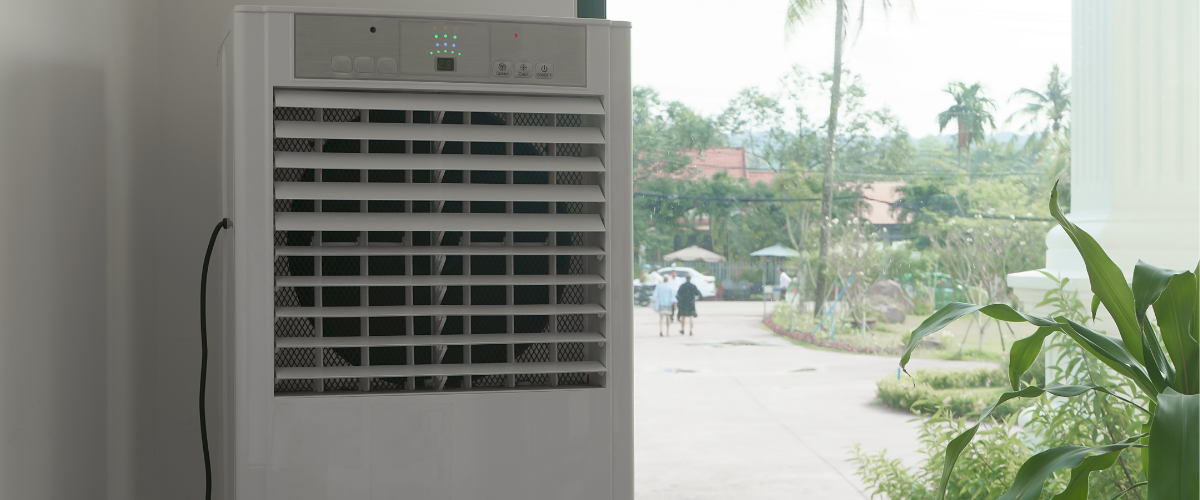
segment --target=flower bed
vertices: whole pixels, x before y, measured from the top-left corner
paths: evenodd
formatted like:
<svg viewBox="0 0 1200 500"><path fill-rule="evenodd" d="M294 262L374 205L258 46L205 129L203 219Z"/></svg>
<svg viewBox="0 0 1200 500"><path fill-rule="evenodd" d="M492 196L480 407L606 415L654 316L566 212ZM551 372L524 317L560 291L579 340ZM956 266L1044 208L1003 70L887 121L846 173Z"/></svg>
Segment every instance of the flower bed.
<svg viewBox="0 0 1200 500"><path fill-rule="evenodd" d="M762 322L770 329L776 333L817 346L854 353L881 354L900 355L904 351L903 347L890 348L885 347L863 346L857 346L848 342L832 341L828 339L817 338L814 334L805 332L799 332L789 331L785 328L776 324L770 317L765 317Z"/></svg>

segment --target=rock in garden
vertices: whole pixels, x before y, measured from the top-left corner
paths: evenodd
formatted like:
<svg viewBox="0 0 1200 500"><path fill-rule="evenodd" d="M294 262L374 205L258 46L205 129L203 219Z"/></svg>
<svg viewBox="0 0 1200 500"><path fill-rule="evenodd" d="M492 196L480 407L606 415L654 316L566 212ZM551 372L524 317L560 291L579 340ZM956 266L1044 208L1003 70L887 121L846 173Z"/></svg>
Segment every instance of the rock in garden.
<svg viewBox="0 0 1200 500"><path fill-rule="evenodd" d="M912 313L914 309L914 304L905 294L902 287L897 281L890 280L880 280L872 284L867 291L868 299L874 303L889 302L903 310L903 312Z"/></svg>
<svg viewBox="0 0 1200 500"><path fill-rule="evenodd" d="M895 305L888 302L882 302L871 305L872 307L878 314L881 320L888 323L903 323L906 317L905 312Z"/></svg>

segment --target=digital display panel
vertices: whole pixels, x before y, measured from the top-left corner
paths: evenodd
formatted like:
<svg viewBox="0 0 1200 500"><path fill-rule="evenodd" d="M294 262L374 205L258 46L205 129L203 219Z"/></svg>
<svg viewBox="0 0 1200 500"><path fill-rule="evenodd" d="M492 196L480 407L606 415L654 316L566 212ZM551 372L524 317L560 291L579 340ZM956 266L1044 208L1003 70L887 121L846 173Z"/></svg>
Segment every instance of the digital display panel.
<svg viewBox="0 0 1200 500"><path fill-rule="evenodd" d="M440 57L436 59L436 71L455 71L455 58L446 58Z"/></svg>

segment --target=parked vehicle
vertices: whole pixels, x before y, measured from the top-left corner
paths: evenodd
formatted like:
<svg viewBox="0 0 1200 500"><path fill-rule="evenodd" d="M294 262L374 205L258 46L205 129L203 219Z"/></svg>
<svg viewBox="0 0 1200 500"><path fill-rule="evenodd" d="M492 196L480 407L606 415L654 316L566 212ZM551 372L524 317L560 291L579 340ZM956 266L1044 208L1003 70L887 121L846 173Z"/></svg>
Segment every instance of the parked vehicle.
<svg viewBox="0 0 1200 500"><path fill-rule="evenodd" d="M651 284L645 284L635 283L634 290L634 303L638 306L649 306L652 300L654 290L657 285Z"/></svg>
<svg viewBox="0 0 1200 500"><path fill-rule="evenodd" d="M715 277L705 275L694 269L687 267L664 267L657 270L658 273L664 276L669 276L670 272L675 271L681 279L690 274L692 277L692 282L699 290L704 298L716 297Z"/></svg>

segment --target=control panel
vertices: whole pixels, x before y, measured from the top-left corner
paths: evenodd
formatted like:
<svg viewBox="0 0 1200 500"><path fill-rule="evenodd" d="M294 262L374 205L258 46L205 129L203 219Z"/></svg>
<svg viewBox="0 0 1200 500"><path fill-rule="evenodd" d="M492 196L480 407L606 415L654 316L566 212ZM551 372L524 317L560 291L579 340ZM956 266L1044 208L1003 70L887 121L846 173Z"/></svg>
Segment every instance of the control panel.
<svg viewBox="0 0 1200 500"><path fill-rule="evenodd" d="M448 20L316 15L295 15L295 77L300 78L438 81L563 86L586 86L586 30L584 26L529 23L472 22Z"/></svg>

